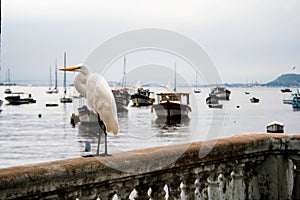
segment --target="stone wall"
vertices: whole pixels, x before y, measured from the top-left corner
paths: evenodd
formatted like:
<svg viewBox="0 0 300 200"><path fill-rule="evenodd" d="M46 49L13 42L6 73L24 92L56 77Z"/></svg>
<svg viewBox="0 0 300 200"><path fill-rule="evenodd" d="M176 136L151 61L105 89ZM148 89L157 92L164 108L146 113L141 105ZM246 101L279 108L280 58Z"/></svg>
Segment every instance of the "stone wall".
<svg viewBox="0 0 300 200"><path fill-rule="evenodd" d="M300 176L299 172L300 166L300 136L296 135L272 134L246 134L237 136L204 142L197 142L189 144L174 145L124 152L105 157L84 157L39 164L14 167L0 170L0 199L15 199L19 198L32 199L114 199L153 199L157 200L166 198L173 199L276 199L300 199Z"/></svg>

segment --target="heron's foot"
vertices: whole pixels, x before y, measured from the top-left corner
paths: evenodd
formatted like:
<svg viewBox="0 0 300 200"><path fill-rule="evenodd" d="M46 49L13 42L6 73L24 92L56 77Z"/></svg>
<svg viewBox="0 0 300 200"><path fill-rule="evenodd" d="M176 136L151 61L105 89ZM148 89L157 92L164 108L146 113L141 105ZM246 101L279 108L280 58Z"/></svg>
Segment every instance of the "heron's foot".
<svg viewBox="0 0 300 200"><path fill-rule="evenodd" d="M111 154L105 153L96 154L98 153L94 154L93 153L92 157L102 157L113 156Z"/></svg>

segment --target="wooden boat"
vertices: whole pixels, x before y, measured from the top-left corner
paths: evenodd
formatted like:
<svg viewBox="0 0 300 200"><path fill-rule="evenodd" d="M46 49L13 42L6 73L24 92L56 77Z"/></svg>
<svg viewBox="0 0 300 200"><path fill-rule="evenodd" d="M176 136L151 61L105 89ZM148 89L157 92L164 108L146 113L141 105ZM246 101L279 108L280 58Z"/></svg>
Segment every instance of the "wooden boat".
<svg viewBox="0 0 300 200"><path fill-rule="evenodd" d="M46 103L46 105L45 103L46 107L55 107L60 106L56 103Z"/></svg>
<svg viewBox="0 0 300 200"><path fill-rule="evenodd" d="M29 96L25 98L21 98L23 97L21 96L25 94L22 92L15 92L10 94L13 94L9 96L4 97L6 98L4 99L8 101L10 105L16 105L25 104L36 103L36 100L31 97L31 94L27 95Z"/></svg>
<svg viewBox="0 0 300 200"><path fill-rule="evenodd" d="M217 108L222 109L223 108L223 104L209 104L208 107L211 108Z"/></svg>
<svg viewBox="0 0 300 200"><path fill-rule="evenodd" d="M133 104L133 106L147 106L151 105L155 102L155 98L153 96L154 93L149 90L150 89L145 89L141 87L140 86L137 90L137 92L135 94L131 95L131 100Z"/></svg>
<svg viewBox="0 0 300 200"><path fill-rule="evenodd" d="M259 99L255 97L252 97L250 100L251 103L258 103L259 101Z"/></svg>
<svg viewBox="0 0 300 200"><path fill-rule="evenodd" d="M268 133L284 133L284 124L276 121L272 121L274 122L269 123L266 128Z"/></svg>
<svg viewBox="0 0 300 200"><path fill-rule="evenodd" d="M284 88L286 89L281 89L281 92L285 93L286 92L292 92L292 90L288 88Z"/></svg>
<svg viewBox="0 0 300 200"><path fill-rule="evenodd" d="M230 91L224 87L214 87L216 88L212 88L210 93L209 96L216 96L218 99L223 100L229 100L231 92L232 91Z"/></svg>
<svg viewBox="0 0 300 200"><path fill-rule="evenodd" d="M128 93L128 89L124 88L122 89L113 89L112 92L114 96L117 108L117 112L126 111L127 109L127 107L130 101L130 94Z"/></svg>
<svg viewBox="0 0 300 200"><path fill-rule="evenodd" d="M166 92L162 93L158 93L157 96L157 100L158 104L153 105L151 111L155 110L156 114L158 118L183 118L188 117L189 112L191 112L191 108L189 105L189 93L173 92Z"/></svg>

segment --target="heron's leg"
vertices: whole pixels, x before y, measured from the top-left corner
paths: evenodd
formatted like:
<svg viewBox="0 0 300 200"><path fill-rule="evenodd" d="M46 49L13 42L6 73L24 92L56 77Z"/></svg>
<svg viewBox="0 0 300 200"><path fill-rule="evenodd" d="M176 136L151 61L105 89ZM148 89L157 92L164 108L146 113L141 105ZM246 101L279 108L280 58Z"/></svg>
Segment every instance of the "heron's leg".
<svg viewBox="0 0 300 200"><path fill-rule="evenodd" d="M103 154L108 155L107 148L107 137L106 128L104 124L103 133L104 131L105 141L105 153Z"/></svg>
<svg viewBox="0 0 300 200"><path fill-rule="evenodd" d="M100 142L101 137L101 133L99 130L98 141L97 150L96 155L99 156ZM98 122L101 129L102 122L103 123L100 118L99 113L98 115Z"/></svg>

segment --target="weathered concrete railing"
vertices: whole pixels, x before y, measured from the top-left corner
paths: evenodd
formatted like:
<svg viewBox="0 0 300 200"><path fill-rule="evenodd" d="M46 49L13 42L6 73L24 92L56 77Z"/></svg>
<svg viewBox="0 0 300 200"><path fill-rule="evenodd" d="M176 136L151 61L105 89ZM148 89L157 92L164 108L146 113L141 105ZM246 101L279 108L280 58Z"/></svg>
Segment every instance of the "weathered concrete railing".
<svg viewBox="0 0 300 200"><path fill-rule="evenodd" d="M198 142L187 145L175 145L120 153L107 157L100 157L78 158L54 162L16 167L0 170L0 199L12 199L16 198L33 199L116 199L129 199L130 195L135 199L151 199L156 200L169 198L170 199L275 199L300 199L300 136L296 135L270 134L246 134L238 136L206 142Z"/></svg>

